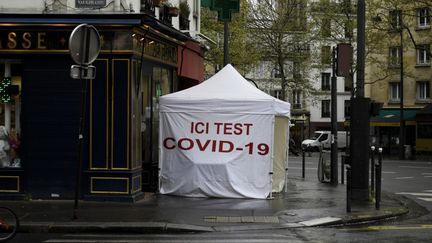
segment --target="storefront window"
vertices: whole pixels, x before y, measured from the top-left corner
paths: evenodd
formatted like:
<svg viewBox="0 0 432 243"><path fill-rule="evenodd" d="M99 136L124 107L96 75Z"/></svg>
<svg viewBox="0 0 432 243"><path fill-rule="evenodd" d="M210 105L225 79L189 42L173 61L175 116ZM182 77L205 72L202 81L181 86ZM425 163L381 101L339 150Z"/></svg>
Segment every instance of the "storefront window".
<svg viewBox="0 0 432 243"><path fill-rule="evenodd" d="M20 156L21 132L20 117L21 109L21 98L20 94L21 86L20 64L18 63L2 62L0 68L0 168L21 168L21 162Z"/></svg>
<svg viewBox="0 0 432 243"><path fill-rule="evenodd" d="M170 73L170 69L163 68L159 67L155 67L153 70L153 81L152 104L152 162L157 162L159 154L158 152L159 128L159 97L163 95L168 94L172 92L172 79Z"/></svg>

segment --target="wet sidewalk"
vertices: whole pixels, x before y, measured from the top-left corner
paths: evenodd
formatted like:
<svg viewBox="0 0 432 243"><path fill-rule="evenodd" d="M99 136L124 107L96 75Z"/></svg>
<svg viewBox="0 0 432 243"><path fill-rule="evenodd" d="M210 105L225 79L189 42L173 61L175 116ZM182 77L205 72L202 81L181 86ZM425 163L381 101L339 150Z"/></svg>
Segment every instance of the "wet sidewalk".
<svg viewBox="0 0 432 243"><path fill-rule="evenodd" d="M360 205L353 204L351 213L346 213L346 186L341 184L334 186L311 179L289 178L287 192L275 194L272 200L245 199L189 198L147 193L144 199L136 203L80 201L77 220L72 220L74 204L74 200L43 200L21 201L0 201L1 205L8 206L16 212L20 219L22 232L99 232L103 231L116 232L155 233L160 232L191 232L232 231L259 229L306 227L325 225L338 225L373 221L400 216L408 213L408 209L393 195L383 192L380 210L376 210L373 202Z"/></svg>

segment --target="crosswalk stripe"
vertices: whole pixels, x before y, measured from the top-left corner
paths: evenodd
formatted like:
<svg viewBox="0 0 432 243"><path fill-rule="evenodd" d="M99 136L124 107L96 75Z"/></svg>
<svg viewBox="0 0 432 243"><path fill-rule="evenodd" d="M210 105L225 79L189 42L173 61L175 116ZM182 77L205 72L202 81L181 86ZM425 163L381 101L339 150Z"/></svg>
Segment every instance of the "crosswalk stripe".
<svg viewBox="0 0 432 243"><path fill-rule="evenodd" d="M432 198L425 198L419 197L417 198L425 201L432 202Z"/></svg>
<svg viewBox="0 0 432 243"><path fill-rule="evenodd" d="M401 168L406 168L421 169L432 169L432 167L428 167L416 166L398 166Z"/></svg>
<svg viewBox="0 0 432 243"><path fill-rule="evenodd" d="M432 197L432 193L424 193L408 192L398 192L395 194L401 195L405 195L420 196L428 196Z"/></svg>
<svg viewBox="0 0 432 243"><path fill-rule="evenodd" d="M397 178L393 178L396 179L400 180L407 179L412 179L415 177L395 177Z"/></svg>

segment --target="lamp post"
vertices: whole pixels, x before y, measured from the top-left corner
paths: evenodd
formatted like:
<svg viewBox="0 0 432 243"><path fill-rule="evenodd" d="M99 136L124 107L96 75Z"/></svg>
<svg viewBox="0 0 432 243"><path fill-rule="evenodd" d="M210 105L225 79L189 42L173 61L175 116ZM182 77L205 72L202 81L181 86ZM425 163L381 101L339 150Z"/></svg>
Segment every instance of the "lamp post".
<svg viewBox="0 0 432 243"><path fill-rule="evenodd" d="M400 18L401 23L400 32L399 30L400 36L400 88L399 86L400 94L400 126L399 133L400 159L404 160L405 155L404 157L405 131L404 110L404 75L403 54L403 29L404 27L402 22L402 18Z"/></svg>
<svg viewBox="0 0 432 243"><path fill-rule="evenodd" d="M404 24L402 18L402 14L400 11L399 23L391 23L393 29L399 29L400 45L400 77L399 90L400 112L400 117L399 140L399 158L403 160L405 157L405 130L404 109L404 64L403 51L404 47L403 36L403 30L406 29L410 36L411 40L415 47L417 47L416 43L410 31ZM380 16L377 16L372 19L376 22L381 22L382 20Z"/></svg>

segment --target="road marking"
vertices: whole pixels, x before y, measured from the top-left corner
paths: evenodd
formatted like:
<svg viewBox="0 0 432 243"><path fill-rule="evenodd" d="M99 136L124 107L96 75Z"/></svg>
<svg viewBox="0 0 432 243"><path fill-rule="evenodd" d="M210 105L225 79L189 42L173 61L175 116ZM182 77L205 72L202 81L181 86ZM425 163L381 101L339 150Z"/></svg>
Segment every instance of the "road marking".
<svg viewBox="0 0 432 243"><path fill-rule="evenodd" d="M301 167L288 167L288 169L290 169L299 170L303 168ZM308 170L317 170L317 168L310 168L306 167L305 169Z"/></svg>
<svg viewBox="0 0 432 243"><path fill-rule="evenodd" d="M419 197L417 198L425 201L432 202L432 198L425 198Z"/></svg>
<svg viewBox="0 0 432 243"><path fill-rule="evenodd" d="M388 171L384 171L381 173L386 174L395 174L398 172Z"/></svg>
<svg viewBox="0 0 432 243"><path fill-rule="evenodd" d="M320 218L304 221L298 223L307 226L315 226L329 223L336 222L341 220L341 218L331 217L323 217L325 218Z"/></svg>
<svg viewBox="0 0 432 243"><path fill-rule="evenodd" d="M401 195L405 195L420 196L428 196L432 197L432 193L424 193L408 192L398 192L394 194Z"/></svg>
<svg viewBox="0 0 432 243"><path fill-rule="evenodd" d="M422 169L432 169L432 167L427 167L413 166L398 166L398 167L403 168L407 168Z"/></svg>
<svg viewBox="0 0 432 243"><path fill-rule="evenodd" d="M397 178L393 178L399 180L408 179L412 179L415 177L395 177Z"/></svg>
<svg viewBox="0 0 432 243"><path fill-rule="evenodd" d="M392 226L370 226L366 227L366 229L371 230L405 230L422 229L432 229L432 224L427 224L425 225L412 225Z"/></svg>

